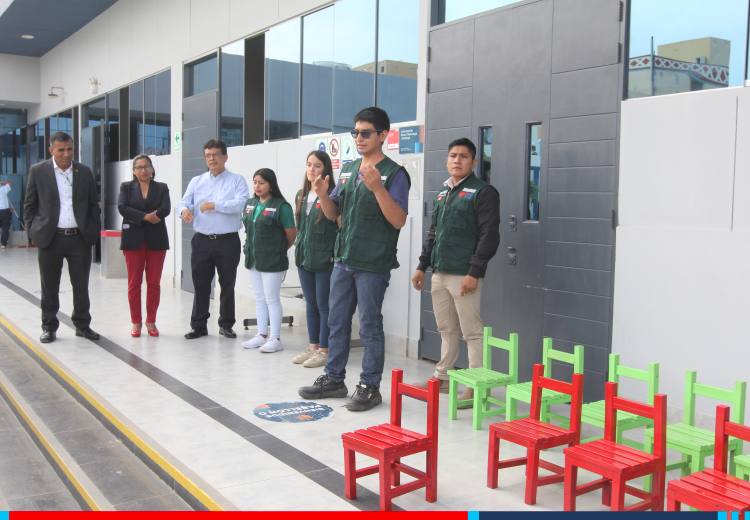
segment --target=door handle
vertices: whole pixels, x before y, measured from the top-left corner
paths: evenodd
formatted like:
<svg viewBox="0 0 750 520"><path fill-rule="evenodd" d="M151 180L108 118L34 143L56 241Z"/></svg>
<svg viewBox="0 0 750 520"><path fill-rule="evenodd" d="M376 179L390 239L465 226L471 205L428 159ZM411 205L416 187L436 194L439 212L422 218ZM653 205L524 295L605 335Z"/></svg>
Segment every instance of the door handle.
<svg viewBox="0 0 750 520"><path fill-rule="evenodd" d="M508 246L507 249L509 253L508 254L508 264L511 265L516 265L516 259L517 257L515 251L516 253L516 248L512 247L513 246Z"/></svg>
<svg viewBox="0 0 750 520"><path fill-rule="evenodd" d="M511 215L509 218L509 226L508 230L511 232L516 232L517 230L517 221L515 216Z"/></svg>

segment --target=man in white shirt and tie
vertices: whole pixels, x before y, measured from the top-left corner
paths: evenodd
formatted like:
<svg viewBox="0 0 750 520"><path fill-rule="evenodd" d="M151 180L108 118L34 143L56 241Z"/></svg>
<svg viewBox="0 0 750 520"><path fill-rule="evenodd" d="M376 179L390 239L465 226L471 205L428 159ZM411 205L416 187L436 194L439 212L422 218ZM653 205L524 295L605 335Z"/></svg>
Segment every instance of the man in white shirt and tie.
<svg viewBox="0 0 750 520"><path fill-rule="evenodd" d="M225 164L228 159L227 148L223 141L211 139L203 147L208 171L192 179L176 211L186 223L193 223L195 234L191 241L191 265L194 290L194 300L191 318L191 331L184 335L186 339L194 339L208 334L207 325L211 287L211 282L216 271L221 290L219 320L219 334L227 338L237 338L232 328L235 323L235 299L234 292L237 270L241 255L241 244L238 232L242 226L241 221L242 209L249 196L249 189L245 178L226 169Z"/></svg>
<svg viewBox="0 0 750 520"><path fill-rule="evenodd" d="M9 235L12 225L12 209L9 202L8 195L12 186L12 182L0 181L0 228L2 228L2 233L0 236L0 249L6 249L8 243Z"/></svg>
<svg viewBox="0 0 750 520"><path fill-rule="evenodd" d="M41 304L43 333L39 340L44 344L55 340L58 327L59 291L63 260L67 261L69 274L73 290L74 310L71 318L78 336L93 340L99 339L99 335L90 328L91 319L88 286L91 261L91 247L96 244L100 233L100 209L96 183L90 168L72 160L74 152L72 137L64 132L57 132L50 136L50 149L51 159L34 165L29 170L27 190L24 205L24 222L29 235L37 246L42 292Z"/></svg>

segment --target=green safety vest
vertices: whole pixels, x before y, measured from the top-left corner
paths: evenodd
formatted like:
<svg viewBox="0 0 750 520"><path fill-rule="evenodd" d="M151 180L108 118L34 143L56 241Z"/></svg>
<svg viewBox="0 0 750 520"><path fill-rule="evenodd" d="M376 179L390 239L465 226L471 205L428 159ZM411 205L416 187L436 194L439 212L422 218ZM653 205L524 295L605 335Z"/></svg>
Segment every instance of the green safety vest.
<svg viewBox="0 0 750 520"><path fill-rule="evenodd" d="M341 229L336 241L334 259L349 267L372 272L386 273L400 266L396 257L398 239L400 230L393 227L386 219L373 192L362 182L357 187L356 180L361 163L361 159L343 165L338 184L339 207L341 215ZM388 189L396 172L402 167L386 156L376 166L380 173L383 185ZM410 179L407 171L407 181L410 186Z"/></svg>
<svg viewBox="0 0 750 520"><path fill-rule="evenodd" d="M242 218L246 234L246 239L243 250L245 255L245 269L254 269L263 272L276 272L287 271L289 264L287 253L287 239L285 231L279 219L281 205L289 204L284 200L273 197L269 199L263 211L253 223L253 217L257 206L262 203L257 196L247 200L243 211Z"/></svg>
<svg viewBox="0 0 750 520"><path fill-rule="evenodd" d="M318 223L318 219L322 212L319 200L316 196L315 203L310 211L309 216L306 212L307 199L303 200L296 220L297 224L297 236L295 244L295 263L297 267L301 267L311 272L333 271L333 250L338 232L337 222L329 220L324 214ZM295 206L302 194L301 190L297 194L295 201Z"/></svg>
<svg viewBox="0 0 750 520"><path fill-rule="evenodd" d="M445 187L437 193L433 206L433 221L435 225L435 236L431 258L431 264L434 270L445 274L462 275L467 275L470 267L470 261L476 250L479 239L478 227L476 221L475 205L477 194L489 184L471 174L454 190L461 190L448 199L449 188ZM485 272L483 270L480 277L484 277Z"/></svg>

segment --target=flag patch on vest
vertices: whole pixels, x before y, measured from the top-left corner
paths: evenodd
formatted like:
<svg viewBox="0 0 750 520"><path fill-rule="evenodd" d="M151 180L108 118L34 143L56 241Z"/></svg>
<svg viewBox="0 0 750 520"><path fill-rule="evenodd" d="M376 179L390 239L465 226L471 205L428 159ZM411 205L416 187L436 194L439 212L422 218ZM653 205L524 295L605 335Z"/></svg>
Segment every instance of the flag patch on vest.
<svg viewBox="0 0 750 520"><path fill-rule="evenodd" d="M271 216L271 217L275 216L276 208L267 208L269 209L264 209L263 214L263 216Z"/></svg>
<svg viewBox="0 0 750 520"><path fill-rule="evenodd" d="M251 211L256 207L254 206L247 206L246 209L245 213L247 214L251 213Z"/></svg>
<svg viewBox="0 0 750 520"><path fill-rule="evenodd" d="M320 207L321 207L319 202L317 202L315 206L316 209L320 209Z"/></svg>
<svg viewBox="0 0 750 520"><path fill-rule="evenodd" d="M460 198L471 199L473 195L473 193L469 193L462 191L459 195Z"/></svg>
<svg viewBox="0 0 750 520"><path fill-rule="evenodd" d="M448 192L448 190L443 190L443 191L439 193L437 199L438 201L442 200L442 199Z"/></svg>

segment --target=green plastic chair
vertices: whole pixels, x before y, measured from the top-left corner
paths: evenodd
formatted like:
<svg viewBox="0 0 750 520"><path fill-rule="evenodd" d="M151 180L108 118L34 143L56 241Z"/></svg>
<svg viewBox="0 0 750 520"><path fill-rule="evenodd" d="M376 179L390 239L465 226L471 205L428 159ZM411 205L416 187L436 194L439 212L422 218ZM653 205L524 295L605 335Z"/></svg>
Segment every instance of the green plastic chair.
<svg viewBox="0 0 750 520"><path fill-rule="evenodd" d="M681 460L673 463L667 464L666 471L681 469L681 478L696 472L703 472L705 457L714 455L715 432L699 428L694 426L695 416L695 397L699 395L731 403L732 415L732 422L744 424L746 391L746 382L736 380L733 391L697 383L697 371L686 371L685 400L683 423L667 425L667 448L678 451L682 454ZM735 474L735 456L742 453L742 441L735 438L730 438L728 449L730 453L730 474ZM645 434L645 444L644 451L651 453L653 442L653 429L646 429ZM644 490L650 492L652 487L652 479L644 476Z"/></svg>
<svg viewBox="0 0 750 520"><path fill-rule="evenodd" d="M573 354L551 349L554 341L550 338L543 338L543 363L545 367L544 377L551 378L551 359L572 364L574 369L574 373L582 374L584 367L584 347L580 345L575 345ZM517 416L517 401L522 401L530 404L533 386L532 382L509 385L506 390L507 408L506 421L511 421L517 418L527 417L529 415ZM565 428L569 428L569 418L550 412L550 407L556 404L567 403L571 401L570 395L545 389L542 395L542 404L540 416L540 421L549 423L551 418L561 423Z"/></svg>
<svg viewBox="0 0 750 520"><path fill-rule="evenodd" d="M518 334L510 334L508 341L492 337L492 327L485 327L483 345L483 367L470 369L446 371L449 377L449 420L456 420L458 406L473 403L473 429L478 430L482 429L482 419L505 413L507 404L503 401L490 396L491 389L517 383L518 365ZM505 374L492 370L492 347L509 351L509 374ZM473 400L466 400L458 401L457 395L459 382L474 390ZM491 403L501 407L491 410Z"/></svg>
<svg viewBox="0 0 750 520"><path fill-rule="evenodd" d="M620 377L624 377L648 383L647 396L647 405L654 406L654 396L658 393L659 379L659 363L650 363L648 371L631 368L620 364L620 354L610 354L609 361L609 382L619 383ZM629 430L642 427L653 427L653 420L623 411L617 411L617 423L616 442L641 450L645 449L644 444L628 439L623 439L623 432ZM582 422L603 428L605 427L605 400L582 405ZM582 440L581 444L603 438L603 435Z"/></svg>
<svg viewBox="0 0 750 520"><path fill-rule="evenodd" d="M739 455L735 456L734 460L736 468L735 476L743 480L750 480L750 455Z"/></svg>

